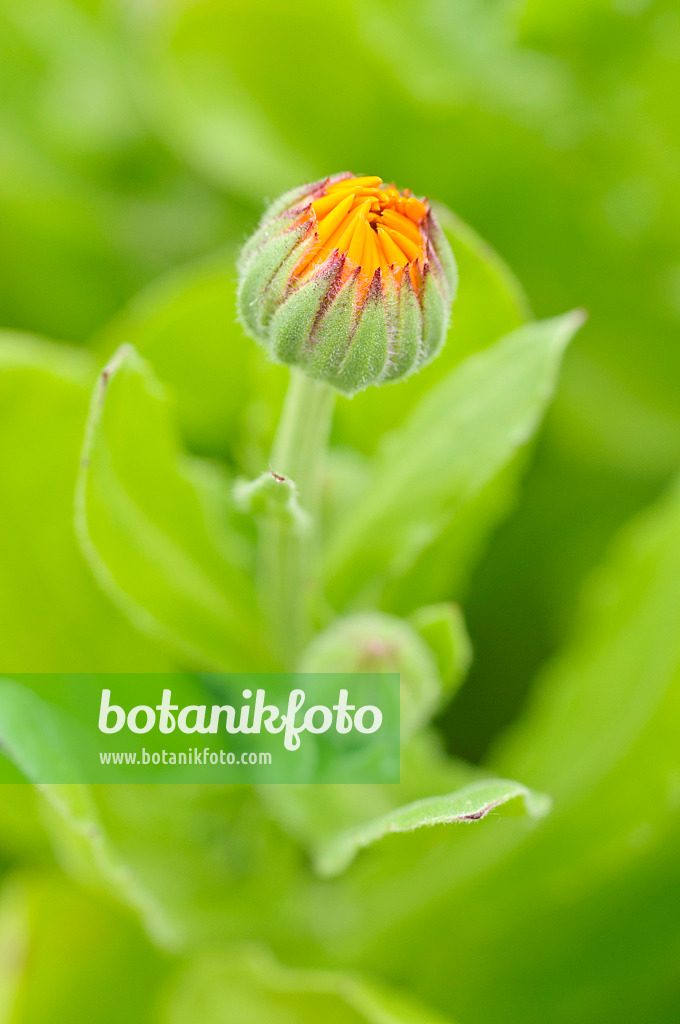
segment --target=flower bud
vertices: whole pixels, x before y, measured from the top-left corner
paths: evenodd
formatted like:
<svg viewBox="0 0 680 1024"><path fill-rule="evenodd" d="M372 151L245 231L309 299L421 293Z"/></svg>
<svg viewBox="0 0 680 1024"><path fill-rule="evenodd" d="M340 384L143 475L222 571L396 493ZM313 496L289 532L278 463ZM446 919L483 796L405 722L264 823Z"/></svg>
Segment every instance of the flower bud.
<svg viewBox="0 0 680 1024"><path fill-rule="evenodd" d="M266 212L257 231L245 246L240 257L239 314L246 332L260 342L275 361L300 367L310 376L328 383L348 395L372 385L404 378L434 359L445 341L458 276L452 251L426 200L384 185L379 177L356 177L345 173L299 188L280 197Z"/></svg>
<svg viewBox="0 0 680 1024"><path fill-rule="evenodd" d="M400 673L401 734L405 738L422 727L438 707L442 694L442 685L433 651L408 621L378 612L361 612L338 620L313 640L303 655L299 667L301 672L332 673Z"/></svg>

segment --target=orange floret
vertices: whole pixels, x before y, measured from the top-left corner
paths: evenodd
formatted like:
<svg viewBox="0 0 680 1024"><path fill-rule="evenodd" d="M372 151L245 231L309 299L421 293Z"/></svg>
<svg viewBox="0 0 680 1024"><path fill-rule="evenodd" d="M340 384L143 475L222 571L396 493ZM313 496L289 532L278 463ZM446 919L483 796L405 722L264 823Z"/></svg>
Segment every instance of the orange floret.
<svg viewBox="0 0 680 1024"><path fill-rule="evenodd" d="M423 279L423 270L428 260L427 229L428 205L407 191L401 193L392 185L384 186L381 177L366 176L344 178L328 184L304 212L303 219L310 219L314 232L310 245L294 269L293 278L303 279L309 277L335 250L346 258L346 276L358 272L359 291L364 295L379 270L382 284L386 285L389 275L398 283L407 269L417 291Z"/></svg>

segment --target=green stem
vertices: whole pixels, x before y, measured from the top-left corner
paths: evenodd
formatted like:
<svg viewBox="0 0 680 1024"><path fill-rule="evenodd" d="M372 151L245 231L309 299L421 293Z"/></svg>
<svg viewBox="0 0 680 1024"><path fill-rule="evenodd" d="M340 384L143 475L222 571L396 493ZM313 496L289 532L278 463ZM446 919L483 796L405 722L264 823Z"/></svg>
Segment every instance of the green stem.
<svg viewBox="0 0 680 1024"><path fill-rule="evenodd" d="M287 666L293 667L309 633L310 606L315 587L314 571L320 492L324 459L329 437L335 394L327 385L315 381L296 369L292 369L289 387L272 449L271 468L274 473L289 478L297 485L300 504L311 516L311 525L302 534L293 526L280 521L269 521L264 528L262 558L262 585L275 643Z"/></svg>

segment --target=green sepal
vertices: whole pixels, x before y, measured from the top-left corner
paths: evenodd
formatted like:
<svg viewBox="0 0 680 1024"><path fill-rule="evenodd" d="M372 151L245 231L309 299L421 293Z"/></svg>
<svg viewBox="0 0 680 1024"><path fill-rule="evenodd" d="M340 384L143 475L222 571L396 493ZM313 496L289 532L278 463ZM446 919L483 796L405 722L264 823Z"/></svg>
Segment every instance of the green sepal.
<svg viewBox="0 0 680 1024"><path fill-rule="evenodd" d="M271 355L277 362L299 365L300 355L310 336L328 293L335 280L340 261L335 257L330 257L318 275L291 291L272 317L267 329L268 347Z"/></svg>
<svg viewBox="0 0 680 1024"><path fill-rule="evenodd" d="M301 225L299 229L287 230L280 234L276 234L246 259L241 261L241 269L237 300L237 305L239 317L246 332L259 341L266 344L264 318L270 307L271 296L269 286L277 271L298 246L307 232L307 226Z"/></svg>
<svg viewBox="0 0 680 1024"><path fill-rule="evenodd" d="M398 380L410 374L419 364L422 347L422 311L408 274L405 274L400 288L395 292L392 286L386 298L388 309L394 318L390 333L390 356L383 379L388 380Z"/></svg>
<svg viewBox="0 0 680 1024"><path fill-rule="evenodd" d="M303 254L304 246L296 245L275 271L261 299L261 313L260 320L262 333L260 339L268 349L270 345L268 327L273 316L295 286L293 282L293 272ZM304 234L301 239L304 243Z"/></svg>
<svg viewBox="0 0 680 1024"><path fill-rule="evenodd" d="M322 315L307 346L301 353L301 365L313 378L332 382L340 371L348 350L354 321L356 316L356 274L338 292Z"/></svg>
<svg viewBox="0 0 680 1024"><path fill-rule="evenodd" d="M422 314L423 320L422 347L420 359L420 366L430 362L440 351L445 341L449 323L449 304L445 302L441 292L439 282L432 271L428 270L425 275L422 296Z"/></svg>
<svg viewBox="0 0 680 1024"><path fill-rule="evenodd" d="M287 191L271 202L265 211L261 219L261 223L265 224L285 213L299 206L305 198L312 195L322 186L326 179L324 178L312 183L303 185Z"/></svg>
<svg viewBox="0 0 680 1024"><path fill-rule="evenodd" d="M243 273L251 261L270 241L286 232L299 220L299 213L294 210L289 210L275 218L261 221L253 235L248 239L241 249L238 260L238 267L239 273Z"/></svg>
<svg viewBox="0 0 680 1024"><path fill-rule="evenodd" d="M389 337L385 304L379 284L373 285L358 316L358 323L345 360L340 370L331 381L338 389L350 395L357 393L380 379L387 362L389 353Z"/></svg>
<svg viewBox="0 0 680 1024"><path fill-rule="evenodd" d="M446 292L445 304L450 305L456 298L459 277L457 263L451 246L436 217L430 214L429 223L429 234L431 244L442 271L448 289L441 288ZM445 211L444 216L449 212Z"/></svg>

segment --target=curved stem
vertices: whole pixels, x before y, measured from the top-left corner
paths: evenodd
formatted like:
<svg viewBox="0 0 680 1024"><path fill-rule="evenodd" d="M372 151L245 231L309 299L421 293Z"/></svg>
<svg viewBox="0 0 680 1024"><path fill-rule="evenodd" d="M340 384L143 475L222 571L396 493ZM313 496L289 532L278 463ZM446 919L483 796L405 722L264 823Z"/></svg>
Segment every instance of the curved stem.
<svg viewBox="0 0 680 1024"><path fill-rule="evenodd" d="M294 525L281 521L269 521L264 528L262 555L262 585L275 643L287 665L292 668L309 634L309 609L315 586L314 575L320 493L324 459L329 437L335 394L327 385L313 380L293 368L271 455L271 469L276 474L290 479L297 485L300 504L310 514L310 526L301 533Z"/></svg>

